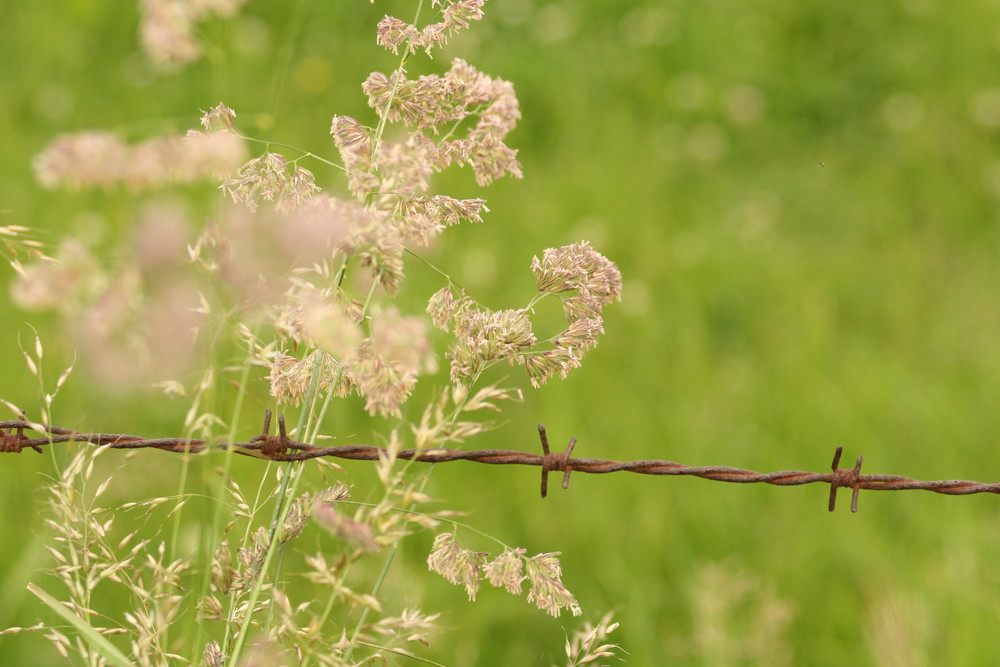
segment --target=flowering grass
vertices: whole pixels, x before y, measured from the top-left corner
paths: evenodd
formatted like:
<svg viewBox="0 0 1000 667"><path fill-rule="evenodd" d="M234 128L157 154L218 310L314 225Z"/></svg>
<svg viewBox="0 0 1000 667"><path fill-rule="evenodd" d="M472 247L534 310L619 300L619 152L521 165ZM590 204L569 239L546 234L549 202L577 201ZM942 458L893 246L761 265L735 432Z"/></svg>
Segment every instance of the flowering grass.
<svg viewBox="0 0 1000 667"><path fill-rule="evenodd" d="M500 363L492 372L525 392L525 402L507 403L494 431L477 435L468 446L534 448L538 421L563 438L578 436L578 455L663 459L764 469L822 469L837 444L865 457L865 470L932 478L988 478L1000 465L992 440L997 419L994 215L996 198L994 24L989 6L911 2L857 6L723 2L673 8L651 4L529 2L488 2L485 17L430 60L411 56L408 79L447 72L455 56L514 85L523 117L509 137L525 175L478 189L470 169L435 174L434 193L489 200L484 224L456 224L418 252L493 311L523 308L534 289L529 263L545 249L588 240L624 273L623 302L605 311L603 340L568 377L534 390L519 368ZM700 638L724 636L729 655L761 650L742 640L769 608L791 610L779 641L798 664L884 664L892 655L915 664L988 664L996 654L995 500L871 493L857 516L825 513L825 490L734 488L691 480L574 478L570 490L537 500L537 475L511 469L471 470L437 465L425 490L477 528L531 553L561 550L565 582L583 608L584 618L554 618L485 583L472 604L464 590L425 570L434 535L418 534L396 555L383 588L417 603L447 628L420 654L445 664L560 664L576 623L611 608L622 625L606 640L626 647L633 664L704 664L711 658ZM58 134L109 128L128 146L198 128L197 111L225 100L245 135L272 140L269 150L312 172L322 188L346 182L333 167L280 144L303 147L336 164L329 131L334 112L371 125L374 116L358 86L374 69L390 75L399 57L374 45L374 27L388 12L410 24L415 6L364 3L247 3L230 20L204 15L196 24L204 56L187 67L160 74L137 56L137 15L114 5L10 5L3 26L0 115L8 159L0 161L0 224L30 226L47 255L105 261L144 215L171 210L200 226L219 192L208 181L143 191L170 206L141 210L127 188L98 191L43 190L30 176L30 163ZM0 626L62 622L24 587L46 565L39 472L52 476L52 458L27 452L0 467L5 553ZM53 404L57 424L174 436L182 432L189 401L152 396L131 383L111 397L77 354L76 368ZM103 497L117 504L178 493L181 461L146 453L133 457ZM255 366L240 413L226 373L200 396L201 409L234 424L204 432L255 435L269 390ZM18 361L35 337L12 309L0 338L13 363L2 394L37 418L38 383ZM374 442L393 418L369 417L358 396L334 402L327 415L340 442ZM409 254L397 302L403 315L420 314L424 299L444 286L440 275ZM73 361L60 315L28 315L44 342L46 387ZM51 664L52 648L39 632L0 636L0 657L16 664ZM543 339L566 328L558 299L548 298L537 306L534 333ZM409 405L422 407L446 385L451 362L439 356L437 375L417 381ZM356 502L378 502L366 490L382 487L367 464L345 463ZM187 513L214 512L197 498L215 491L201 465L189 468ZM260 473L254 462L236 461L231 470L252 503ZM504 547L460 529L459 547L499 556ZM59 242L69 229L83 237L90 259ZM446 333L427 329L440 356L451 345ZM215 360L234 366L246 352L228 347ZM755 605L733 592L750 591L779 605ZM319 531L306 531L304 555L318 550ZM728 606L709 614L712 585ZM145 361L122 341L117 358ZM188 374L180 385L189 397L201 377ZM113 470L123 462L117 454L95 463ZM315 472L305 490L330 486ZM111 379L131 371L108 367Z"/></svg>
<svg viewBox="0 0 1000 667"><path fill-rule="evenodd" d="M474 300L444 270L436 269L447 285L427 300L431 320L456 339L444 356L451 362L450 387L408 422L404 410L420 377L438 368L424 315L403 315L392 302L405 280L405 257L461 221L483 222L485 199L458 199L430 192L432 175L453 166L470 167L480 187L506 175L522 177L516 151L504 141L521 116L512 84L483 74L458 58L446 73L408 80L405 65L419 48L429 55L455 33L482 19L482 0L431 2L441 19L420 29L388 17L378 25L378 43L401 58L392 74L373 73L361 86L378 121L368 127L352 117L334 115L330 132L348 194L325 191L301 160L328 161L307 150L291 161L261 140L242 133L234 110L221 103L201 113L201 130L128 144L111 133L92 131L61 135L34 159L36 178L46 188L154 189L212 179L233 204L218 203L208 225L184 238L191 225L179 212L153 208L133 238L131 258L103 274L98 257L74 261L42 255L19 227L8 227L11 253L35 257L29 266L13 255L21 308L51 307L61 315L95 377L107 372L123 341L135 356L114 366L115 383L156 381L171 394L188 395L187 435L234 429L238 422L206 410L202 400L223 374L239 373L237 415L253 368L266 368L271 400L299 410L293 437L315 442L333 400L359 395L369 415L395 418L378 470L382 499L352 507L350 486L342 482L302 493L303 466L285 465L270 486L263 472L253 504L230 475L233 452L227 452L211 486L214 504L192 553L177 542L184 523L198 520L186 508L189 462L184 465L176 496L123 505L120 511L169 503L171 520L142 540L136 528L114 543L115 510L94 504L115 480L114 474L89 492L97 452L79 451L50 486L51 553L64 602L33 582L30 590L73 626L37 625L64 658L72 651L85 663L158 664L178 660L218 667L248 663L347 664L382 661L428 644L439 615L407 607L394 617L383 601L383 580L403 541L418 531L440 531L427 558L428 569L465 588L473 602L482 579L518 596L527 582L526 600L553 616L583 613L564 583L557 552L527 557L527 549L506 547L496 558L458 546L448 511L426 509L428 473L418 474L394 455L410 442L427 450L466 440L489 430L490 423L465 416L484 410L496 411L521 392L480 381L499 362L523 366L535 388L578 367L603 330L601 310L621 297L621 277L615 265L584 242L546 251L532 262L537 292L522 309L494 311ZM175 67L197 56L197 49L167 50L163 31L189 32L201 9L192 6L189 25L149 2L143 23L144 46L159 65ZM179 377L158 377L212 359L228 337L246 347L243 362L223 369L208 365L189 389ZM301 573L285 568L286 556L309 526L327 530L339 547L307 556ZM546 296L561 300L567 324L562 332L540 340L531 329L534 306ZM100 608L93 592L116 584L134 603L121 617ZM365 593L350 582L380 559L381 571ZM304 599L293 600L285 580L296 575L313 584ZM40 341L34 356L24 353L28 369L42 383ZM581 644L566 652L570 661L590 659ZM47 394L41 418L49 421L54 394ZM261 154L246 159L254 143L267 146ZM127 638L127 650L108 638L120 634Z"/></svg>

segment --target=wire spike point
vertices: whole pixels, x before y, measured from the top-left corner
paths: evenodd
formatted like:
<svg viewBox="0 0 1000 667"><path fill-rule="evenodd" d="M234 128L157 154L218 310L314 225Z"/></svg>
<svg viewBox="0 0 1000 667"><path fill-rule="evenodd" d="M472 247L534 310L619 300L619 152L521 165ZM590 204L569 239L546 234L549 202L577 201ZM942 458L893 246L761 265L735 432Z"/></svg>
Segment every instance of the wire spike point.
<svg viewBox="0 0 1000 667"><path fill-rule="evenodd" d="M861 487L861 476L860 472L864 457L859 455L853 468L847 469L838 467L840 462L843 450L843 446L837 446L832 465L831 486L828 507L829 512L834 512L836 505L837 489L843 487L852 488L851 512L856 513L858 509L859 494Z"/></svg>
<svg viewBox="0 0 1000 667"><path fill-rule="evenodd" d="M571 460L571 455L577 441L575 437L571 438L564 453L552 453L549 446L547 434L543 425L539 424L538 429L543 451L541 481L541 497L546 498L548 489L548 474L552 471L564 471L562 489L568 489L570 475L572 471Z"/></svg>

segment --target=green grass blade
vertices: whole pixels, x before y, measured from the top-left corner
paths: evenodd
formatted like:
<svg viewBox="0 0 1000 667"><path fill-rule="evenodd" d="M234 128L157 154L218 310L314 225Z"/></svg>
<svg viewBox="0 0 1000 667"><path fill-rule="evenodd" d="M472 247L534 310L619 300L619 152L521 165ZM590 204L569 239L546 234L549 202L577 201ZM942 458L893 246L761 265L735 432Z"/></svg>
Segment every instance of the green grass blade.
<svg viewBox="0 0 1000 667"><path fill-rule="evenodd" d="M60 616L74 626L89 644L93 647L107 660L112 664L124 667L129 667L133 662L118 649L104 636L99 633L96 629L83 619L79 617L59 601L33 583L29 583L27 588Z"/></svg>

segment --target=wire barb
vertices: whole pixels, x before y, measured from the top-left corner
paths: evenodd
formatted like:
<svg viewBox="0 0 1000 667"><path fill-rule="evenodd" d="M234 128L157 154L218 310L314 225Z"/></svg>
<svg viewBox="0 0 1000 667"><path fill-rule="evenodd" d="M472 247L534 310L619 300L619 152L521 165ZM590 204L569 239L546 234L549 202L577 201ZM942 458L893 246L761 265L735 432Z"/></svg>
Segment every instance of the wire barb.
<svg viewBox="0 0 1000 667"><path fill-rule="evenodd" d="M851 488L852 492L851 513L857 513L861 477L860 473L863 457L858 455L854 469L843 469L838 467L843 450L843 446L837 446L832 465L833 475L830 483L831 485L828 509L831 513L835 510L837 489L843 487Z"/></svg>
<svg viewBox="0 0 1000 667"><path fill-rule="evenodd" d="M284 455L293 444L287 434L284 415L280 414L278 418L279 428L279 434L274 436L270 435L270 427L272 415L270 409L265 409L265 414L262 433L251 438L249 442L250 445L258 445L253 449L258 449L264 456L271 457L278 455Z"/></svg>
<svg viewBox="0 0 1000 667"><path fill-rule="evenodd" d="M24 436L23 431L28 423L26 412L20 411L20 421L17 425L5 428L0 428L0 453L20 453L25 446L31 447L35 451L41 455L42 451L40 445L24 442L29 439Z"/></svg>
<svg viewBox="0 0 1000 667"><path fill-rule="evenodd" d="M548 487L548 473L553 470L564 471L562 489L568 489L570 475L572 471L571 455L577 441L575 437L571 438L563 454L551 454L545 427L539 423L538 429L543 451L541 479L541 497L546 498Z"/></svg>
<svg viewBox="0 0 1000 667"><path fill-rule="evenodd" d="M563 453L551 453L545 427L539 424L538 431L543 451L542 455L502 449L465 451L442 448L398 451L397 458L432 463L467 461L485 464L538 466L542 468L541 495L546 497L548 472L564 471L562 487L568 488L570 472L594 474L625 472L650 475L687 476L732 483L764 483L779 486L794 486L816 483L830 484L829 511L835 510L837 488L852 488L851 512L857 512L859 490L925 490L947 495L1000 494L1000 483L986 483L964 480L921 481L897 475L860 474L863 457L858 456L854 468L839 469L843 447L837 447L831 472L782 471L767 473L725 466L691 466L664 460L619 461L571 457L577 440L572 437ZM377 461L385 455L385 448L368 445L321 447L292 440L288 435L283 414L278 417L278 434L270 435L271 411L266 409L262 432L246 442L209 443L203 440L183 438L149 438L126 434L88 433L28 421L23 413L20 420L0 421L0 453L18 453L28 446L40 452L43 446L64 443L85 443L117 449L152 448L174 453L197 453L211 449L232 451L237 454L272 461L302 461L325 456L354 460ZM34 431L42 436L30 439L24 431Z"/></svg>

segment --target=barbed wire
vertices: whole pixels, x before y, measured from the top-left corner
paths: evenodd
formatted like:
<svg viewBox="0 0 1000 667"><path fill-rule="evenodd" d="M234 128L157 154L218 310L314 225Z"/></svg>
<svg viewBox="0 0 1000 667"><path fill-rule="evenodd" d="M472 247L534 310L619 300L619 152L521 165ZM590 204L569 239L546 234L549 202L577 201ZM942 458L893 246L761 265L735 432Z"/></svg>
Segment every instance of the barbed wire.
<svg viewBox="0 0 1000 667"><path fill-rule="evenodd" d="M814 483L830 484L829 511L835 510L838 488L852 488L851 512L857 512L860 490L900 491L905 490L924 490L947 495L1000 494L1000 483L984 483L966 480L921 481L898 475L860 473L863 456L858 456L853 468L839 468L843 448L837 446L830 472L782 471L766 473L726 466L691 466L667 460L618 461L592 458L575 458L571 456L578 439L572 437L563 453L551 452L546 431L540 424L538 430L543 451L541 455L512 450L494 449L465 451L443 448L413 449L399 450L395 458L430 463L465 461L494 465L541 466L541 497L547 497L549 472L563 472L562 488L567 489L571 472L598 474L621 472L651 475L692 476L709 480L734 483L762 483L780 486L795 486ZM43 446L77 442L118 449L136 449L149 448L176 453L197 453L207 449L230 450L238 454L271 461L300 461L323 457L376 461L388 454L386 448L369 445L321 447L291 440L287 434L283 414L278 417L278 434L270 435L271 411L266 409L262 433L245 442L210 442L198 439L176 438L148 438L130 434L87 433L26 420L0 421L0 453L21 453L26 447L41 452ZM25 434L26 429L43 435L33 438Z"/></svg>

